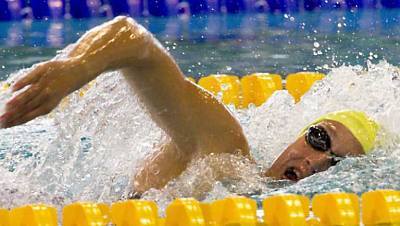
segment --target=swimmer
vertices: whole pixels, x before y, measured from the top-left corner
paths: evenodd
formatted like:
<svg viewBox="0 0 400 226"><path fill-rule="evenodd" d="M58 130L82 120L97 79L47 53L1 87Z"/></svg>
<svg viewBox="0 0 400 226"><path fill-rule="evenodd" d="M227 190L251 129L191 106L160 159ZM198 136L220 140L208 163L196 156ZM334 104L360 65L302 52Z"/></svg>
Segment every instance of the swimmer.
<svg viewBox="0 0 400 226"><path fill-rule="evenodd" d="M130 17L118 17L90 30L75 43L65 59L55 59L36 65L12 86L13 91L24 90L9 101L4 114L0 116L0 122L3 128L7 128L23 124L37 117L48 113L58 105L63 98L94 79L103 72L120 70L127 81L146 107L151 117L169 136L171 141L163 145L160 150L150 157L134 178L135 191L140 194L152 188L160 189L169 181L180 175L185 169L190 161L196 157L213 153L224 153L241 154L251 159L248 143L240 125L230 112L211 94L185 78L179 67L171 56L149 32ZM265 176L296 181L316 173L323 171L336 164L342 157L363 155L370 152L373 147L378 127L375 122L362 112L348 110L328 114L315 121L302 131L297 139L276 159L271 168L265 171Z"/></svg>

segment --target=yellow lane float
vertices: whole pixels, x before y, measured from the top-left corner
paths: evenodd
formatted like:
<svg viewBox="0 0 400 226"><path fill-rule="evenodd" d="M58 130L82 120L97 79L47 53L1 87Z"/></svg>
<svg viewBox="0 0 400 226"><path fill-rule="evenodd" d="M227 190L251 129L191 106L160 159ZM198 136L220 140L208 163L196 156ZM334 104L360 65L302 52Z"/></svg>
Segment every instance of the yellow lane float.
<svg viewBox="0 0 400 226"><path fill-rule="evenodd" d="M6 209L4 209L0 208L0 226L8 226L10 225L9 218L9 211Z"/></svg>
<svg viewBox="0 0 400 226"><path fill-rule="evenodd" d="M286 88L291 95L292 95L295 100L296 103L300 101L301 97L309 90L316 81L323 79L325 75L321 73L311 72L300 72L296 73L290 74L286 77Z"/></svg>
<svg viewBox="0 0 400 226"><path fill-rule="evenodd" d="M34 205L29 205L16 208L12 209L9 215L9 222L11 226L58 226L57 219L57 213L55 208L50 206L39 204Z"/></svg>
<svg viewBox="0 0 400 226"><path fill-rule="evenodd" d="M150 201L142 200L129 200L127 201L114 203L111 208L111 212L112 222L117 226L158 226L158 209L155 203Z"/></svg>
<svg viewBox="0 0 400 226"><path fill-rule="evenodd" d="M282 90L282 81L280 76L276 74L260 73L256 73L254 74L248 75L241 78L240 83L241 81L242 95L242 100L241 107L247 108L249 104L253 104L257 106L261 105L277 90Z"/></svg>
<svg viewBox="0 0 400 226"><path fill-rule="evenodd" d="M393 190L379 190L365 193L361 196L362 202L362 220L365 226L382 225L395 225L400 226L400 192Z"/></svg>
<svg viewBox="0 0 400 226"><path fill-rule="evenodd" d="M262 78L270 78L274 81L275 85L278 90L282 90L283 88L283 83L281 75L277 74L267 73L254 73L252 74L246 76L250 76L254 76ZM244 76L241 78L245 77L247 77L245 76Z"/></svg>
<svg viewBox="0 0 400 226"><path fill-rule="evenodd" d="M282 226L307 226L306 218L309 216L309 200L307 197L298 195L289 194L285 195L274 196L267 198L263 201L264 219L264 223L267 225Z"/></svg>
<svg viewBox="0 0 400 226"><path fill-rule="evenodd" d="M212 75L204 77L198 80L198 85L202 87L210 92L216 96L220 93L222 94L222 102L229 105L230 103L236 107L240 107L240 93L241 89L239 77L231 75L226 75L220 74L222 75Z"/></svg>
<svg viewBox="0 0 400 226"><path fill-rule="evenodd" d="M221 94L221 99L224 104L233 105L237 108L246 108L251 104L258 106L262 105L275 91L284 89L282 78L279 74L261 73L255 73L248 75L244 75L240 80L238 76L220 74L222 75L211 75L200 78L197 84L217 96ZM289 74L286 79L286 83L285 87L296 102L300 101L301 97L310 89L315 82L324 78L325 74L314 72L299 72L297 73ZM194 82L194 78L186 78L191 81Z"/></svg>
<svg viewBox="0 0 400 226"><path fill-rule="evenodd" d="M314 195L311 207L308 197L292 194L274 195L263 200L262 214L257 214L257 206L254 200L241 196L229 197L209 203L203 203L191 198L177 199L170 203L166 210L166 218L160 218L157 205L153 201L137 200L131 200L113 203L110 208L105 204L88 203L80 202L64 206L62 224L64 226L92 226L96 225L137 226L248 226L355 226L363 225L368 226L400 226L400 192L393 190L377 190L364 193L361 197L362 208L360 212L359 198L356 194L346 193L329 193ZM57 226L57 213L54 207L41 204L18 207L11 210L0 209L0 226ZM359 220L362 215L362 221Z"/></svg>
<svg viewBox="0 0 400 226"><path fill-rule="evenodd" d="M80 226L105 225L110 222L110 218L107 212L109 212L105 206L101 204L81 202L77 202L79 203L74 203L66 206L63 210L63 226L75 226L79 225Z"/></svg>
<svg viewBox="0 0 400 226"><path fill-rule="evenodd" d="M200 204L197 200L190 198L185 199L176 199L167 207L166 212L165 226L206 226L206 224Z"/></svg>
<svg viewBox="0 0 400 226"><path fill-rule="evenodd" d="M225 225L248 226L256 226L258 222L256 213L257 209L257 205L255 201L251 199L243 197L229 197L224 199L215 201L209 204L208 203L209 209L208 211L202 211L205 213L206 219L210 219L209 220L207 225ZM203 204L203 210L205 209Z"/></svg>
<svg viewBox="0 0 400 226"><path fill-rule="evenodd" d="M312 208L314 215L318 217L322 225L327 226L356 226L360 225L359 214L359 205L358 196L354 194L346 193L329 193L325 194L321 194L315 195L312 201Z"/></svg>

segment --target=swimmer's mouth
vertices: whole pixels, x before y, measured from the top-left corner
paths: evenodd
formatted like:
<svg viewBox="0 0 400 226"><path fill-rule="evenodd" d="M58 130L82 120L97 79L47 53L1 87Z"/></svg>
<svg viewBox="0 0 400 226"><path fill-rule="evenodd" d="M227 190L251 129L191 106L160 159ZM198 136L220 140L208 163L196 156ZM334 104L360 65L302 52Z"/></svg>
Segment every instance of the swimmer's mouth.
<svg viewBox="0 0 400 226"><path fill-rule="evenodd" d="M299 174L294 167L290 167L286 169L284 173L284 179L286 179L294 181L298 181L300 178Z"/></svg>

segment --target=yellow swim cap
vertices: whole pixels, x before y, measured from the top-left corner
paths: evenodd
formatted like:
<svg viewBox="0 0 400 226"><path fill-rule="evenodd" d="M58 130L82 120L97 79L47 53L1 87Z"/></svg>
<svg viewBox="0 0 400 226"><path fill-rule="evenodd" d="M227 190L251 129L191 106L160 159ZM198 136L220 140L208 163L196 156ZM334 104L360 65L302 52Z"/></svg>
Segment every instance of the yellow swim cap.
<svg viewBox="0 0 400 226"><path fill-rule="evenodd" d="M379 129L379 125L372 119L363 112L347 110L340 111L329 113L319 118L309 125L314 125L325 120L329 120L336 121L346 126L357 139L361 144L363 148L365 153L367 154L371 152L375 144L375 140ZM304 130L303 130L302 134L307 130L309 126Z"/></svg>

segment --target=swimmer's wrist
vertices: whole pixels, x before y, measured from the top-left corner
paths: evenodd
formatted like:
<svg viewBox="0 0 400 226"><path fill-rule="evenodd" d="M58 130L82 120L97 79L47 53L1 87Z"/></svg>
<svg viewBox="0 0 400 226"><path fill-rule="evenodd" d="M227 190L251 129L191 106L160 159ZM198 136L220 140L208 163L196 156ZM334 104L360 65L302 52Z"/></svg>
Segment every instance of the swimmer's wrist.
<svg viewBox="0 0 400 226"><path fill-rule="evenodd" d="M72 60L72 64L77 66L78 68L78 72L80 72L78 76L83 76L83 78L82 78L85 82L89 82L95 78L106 70L106 65L104 62L100 62L93 58L89 58L81 56L82 57L77 57L73 59Z"/></svg>
<svg viewBox="0 0 400 226"><path fill-rule="evenodd" d="M72 79L70 80L71 82L69 86L68 93L71 93L76 90L80 88L94 79L100 74L99 69L100 67L96 68L93 63L81 57L73 57L64 62L65 64L69 69L69 75L70 75Z"/></svg>

